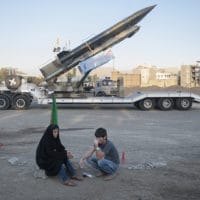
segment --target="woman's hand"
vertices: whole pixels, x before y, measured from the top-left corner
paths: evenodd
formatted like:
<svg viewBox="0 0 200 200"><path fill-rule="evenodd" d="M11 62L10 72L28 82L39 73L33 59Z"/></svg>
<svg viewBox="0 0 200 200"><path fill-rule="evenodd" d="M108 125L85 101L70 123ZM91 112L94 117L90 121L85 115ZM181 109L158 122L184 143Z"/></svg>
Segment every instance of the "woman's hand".
<svg viewBox="0 0 200 200"><path fill-rule="evenodd" d="M68 159L72 159L74 157L72 153L69 151L67 151L67 155Z"/></svg>

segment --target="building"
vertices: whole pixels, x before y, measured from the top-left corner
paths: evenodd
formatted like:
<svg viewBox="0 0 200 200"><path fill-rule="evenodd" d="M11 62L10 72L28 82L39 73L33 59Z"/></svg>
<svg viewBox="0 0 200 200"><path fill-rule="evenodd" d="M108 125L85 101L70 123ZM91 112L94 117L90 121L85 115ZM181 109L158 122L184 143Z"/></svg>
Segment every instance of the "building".
<svg viewBox="0 0 200 200"><path fill-rule="evenodd" d="M100 67L94 70L89 74L94 82L99 78L110 77L115 81L119 78L123 78L123 81L124 87L144 87L155 86L164 87L175 86L179 85L183 87L196 87L200 86L200 65L196 64L198 65L182 65L180 71L179 69L174 67L168 68L158 68L155 66L146 66L140 65L132 70L131 70L124 72L120 72L115 69L112 67ZM77 68L75 73L70 71L71 75L75 75L76 74L77 80L81 80L80 79L83 75L82 76Z"/></svg>
<svg viewBox="0 0 200 200"><path fill-rule="evenodd" d="M95 76L96 76L100 78L109 77L111 77L113 70L114 70L113 67L107 66L102 67L104 66L100 67L99 67L91 71L92 72L88 75Z"/></svg>
<svg viewBox="0 0 200 200"><path fill-rule="evenodd" d="M197 63L197 65L182 65L181 68L181 86L183 87L187 87L191 88L192 87L196 87L200 86L200 67Z"/></svg>
<svg viewBox="0 0 200 200"><path fill-rule="evenodd" d="M119 78L123 78L123 86L126 87L131 87L140 86L141 82L141 76L140 74L130 73L124 73L114 70L116 71L113 71L111 76L112 80L116 81Z"/></svg>
<svg viewBox="0 0 200 200"><path fill-rule="evenodd" d="M124 86L125 87L134 87L138 86L143 87L153 86L166 87L177 85L178 85L179 81L179 72L177 68L167 68L163 69L155 67L156 66L142 66L140 65L131 72L127 73L128 72L121 72L114 70L111 77L113 80L117 80L119 78L123 78Z"/></svg>

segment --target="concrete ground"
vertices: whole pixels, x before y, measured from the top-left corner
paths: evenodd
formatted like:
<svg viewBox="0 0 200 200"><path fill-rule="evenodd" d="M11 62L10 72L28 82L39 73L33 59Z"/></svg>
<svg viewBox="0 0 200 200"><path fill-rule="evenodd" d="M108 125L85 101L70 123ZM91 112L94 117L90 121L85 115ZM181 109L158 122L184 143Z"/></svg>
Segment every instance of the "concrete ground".
<svg viewBox="0 0 200 200"><path fill-rule="evenodd" d="M107 106L102 108L83 106L78 108L74 107L59 106L58 113L61 140L68 150L72 151L74 155L73 163L79 174L85 171L90 173L94 173L91 169L86 166L82 169L79 169L77 164L82 155L90 148L93 142L93 135L96 128L101 127L105 127L108 131L108 136L114 143L117 147L121 156L123 151L125 154L125 159L116 177L110 181L105 181L101 178L85 178L83 182L78 182L78 186L73 188L62 185L57 178L48 178L44 179L34 176L37 171L35 161L35 151L38 143L45 129L49 125L51 111L50 106L32 106L29 110L19 111L12 110L0 111L0 200L47 199L102 200L114 199L121 200L200 200L200 136L199 132L200 126L200 105L194 104L191 110L187 111L161 111L157 110L147 111L140 111L130 107Z"/></svg>

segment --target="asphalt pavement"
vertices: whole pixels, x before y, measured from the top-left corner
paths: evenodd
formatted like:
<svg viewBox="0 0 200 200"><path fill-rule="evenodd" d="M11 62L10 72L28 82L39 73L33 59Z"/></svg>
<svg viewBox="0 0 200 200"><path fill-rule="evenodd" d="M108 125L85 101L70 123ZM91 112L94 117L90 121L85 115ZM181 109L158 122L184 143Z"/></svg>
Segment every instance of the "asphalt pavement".
<svg viewBox="0 0 200 200"><path fill-rule="evenodd" d="M107 129L108 133L108 138L113 141L118 149L120 156L124 153L125 158L123 167L129 170L136 169L144 169L154 167L170 166L174 163L194 163L192 167L198 172L199 167L196 162L200 156L200 135L199 133L200 125L199 121L200 117L200 104L194 104L191 110L185 111L174 110L170 111L150 110L152 111L141 111L129 106L125 107L109 106L102 107L74 106L58 106L58 120L60 128L60 136L63 143L67 149L73 152L74 156L74 160L78 162L81 157L93 144L94 132L96 128L103 127ZM28 173L33 173L35 165L35 149L46 127L50 124L51 106L33 106L27 110L12 110L0 111L0 160L1 164L0 175L8 174L2 179L2 188L5 188L8 180L6 177L10 174L8 166L11 164L8 161L14 157L18 159L19 163L23 168L23 173L19 171L22 175ZM2 189L0 192L1 196L5 191ZM196 181L199 183L199 179ZM6 195L4 194L4 200Z"/></svg>

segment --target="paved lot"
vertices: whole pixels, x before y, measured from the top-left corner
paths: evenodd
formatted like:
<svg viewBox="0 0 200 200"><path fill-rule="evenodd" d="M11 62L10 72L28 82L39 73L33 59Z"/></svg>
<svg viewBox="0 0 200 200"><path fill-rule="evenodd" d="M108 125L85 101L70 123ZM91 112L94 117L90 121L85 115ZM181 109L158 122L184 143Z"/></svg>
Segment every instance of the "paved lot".
<svg viewBox="0 0 200 200"><path fill-rule="evenodd" d="M85 180L76 188L69 188L61 185L57 179L37 179L33 176L35 169L35 161L34 159L36 146L50 120L50 115L51 111L49 106L38 107L34 105L30 110L20 111L9 110L7 111L0 111L0 159L1 166L0 171L1 180L0 195L0 200L9 199L78 199L122 199L136 199L140 200L155 199L181 199L200 199L200 136L199 132L200 126L199 122L200 116L200 105L195 104L191 110L187 111L180 111L174 110L165 112L156 110L150 111L140 111L133 108L123 108L109 107L99 108L95 107L89 108L85 106L74 108L62 106L58 110L59 125L61 129L60 133L62 142L68 149L72 151L75 157L73 162L76 164L85 151L92 145L94 130L99 127L105 127L108 131L109 137L116 145L120 153L125 152L125 163L121 168L117 177L113 180L105 183L102 179L94 178ZM7 161L15 156L18 160L18 163L12 165Z"/></svg>

